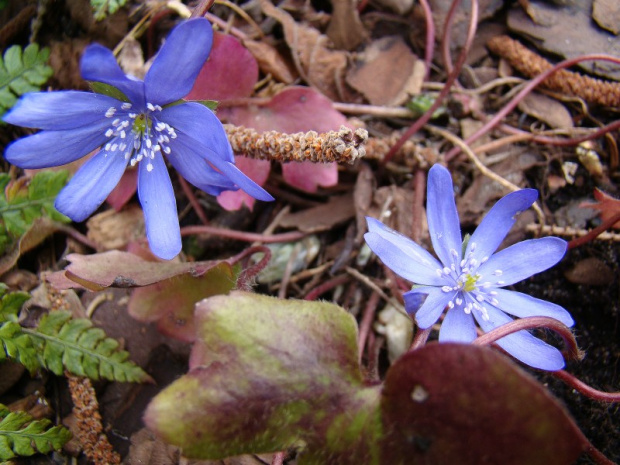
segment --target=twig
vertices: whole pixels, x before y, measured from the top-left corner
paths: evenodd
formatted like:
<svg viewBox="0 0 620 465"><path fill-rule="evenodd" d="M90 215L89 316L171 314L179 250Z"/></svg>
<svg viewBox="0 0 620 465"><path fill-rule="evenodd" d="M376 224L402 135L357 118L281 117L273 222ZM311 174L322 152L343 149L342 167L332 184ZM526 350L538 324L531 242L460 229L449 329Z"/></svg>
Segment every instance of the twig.
<svg viewBox="0 0 620 465"><path fill-rule="evenodd" d="M210 226L202 225L204 226L188 226L181 229L181 236L200 235L213 235L248 242L276 243L277 242L292 242L301 239L307 235L307 233L296 231L285 233L269 235L240 231L232 230Z"/></svg>
<svg viewBox="0 0 620 465"><path fill-rule="evenodd" d="M565 70L560 70L542 81L540 85L551 90L582 98L586 101L609 107L620 107L620 83L608 82ZM504 58L515 68L520 72L530 78L552 69L553 65L548 61L526 47L519 42L504 35L495 37L488 41L487 46L491 51Z"/></svg>
<svg viewBox="0 0 620 465"><path fill-rule="evenodd" d="M200 0L200 3L196 6L192 12L191 17L192 18L203 17L211 7L213 5L214 1L215 0Z"/></svg>
<svg viewBox="0 0 620 465"><path fill-rule="evenodd" d="M304 300L314 301L322 294L328 291L349 281L349 277L345 275L341 275L324 282L320 285L311 290L304 296Z"/></svg>
<svg viewBox="0 0 620 465"><path fill-rule="evenodd" d="M380 298L379 294L373 292L369 298L364 309L362 319L359 326L358 349L358 360L361 364L361 360L369 333L376 314L376 309Z"/></svg>
<svg viewBox="0 0 620 465"><path fill-rule="evenodd" d="M361 273L357 270L350 267L346 267L345 269L349 274L372 290L393 306L399 311L404 314L406 313L402 304L395 299L387 295L382 289L366 276Z"/></svg>
<svg viewBox="0 0 620 465"><path fill-rule="evenodd" d="M430 131L440 135L450 141L466 154L483 175L497 182L501 185L513 191L517 191L521 189L520 187L503 178L486 167L478 158L469 146L461 139L448 131L436 127L430 126L428 128ZM544 223L544 213L537 203L534 203L533 208L536 212L541 223Z"/></svg>
<svg viewBox="0 0 620 465"><path fill-rule="evenodd" d="M568 247L570 249L576 248L597 238L600 234L604 232L611 227L617 222L620 221L620 213L617 214L604 221L602 224L588 232L587 234L577 239L574 239L569 242Z"/></svg>
<svg viewBox="0 0 620 465"><path fill-rule="evenodd" d="M568 237L582 237L591 233L591 230L577 229L570 227L565 227L534 224L530 224L526 226L526 231L541 234ZM605 240L617 242L620 242L620 233L615 233L603 232L596 236L596 240Z"/></svg>
<svg viewBox="0 0 620 465"><path fill-rule="evenodd" d="M67 373L66 375L72 400L74 405L73 410L77 423L77 427L76 436L87 458L96 465L111 465L120 464L121 460L120 455L115 452L112 447L103 431L103 427L101 423L101 418L94 388L88 378L71 375Z"/></svg>
<svg viewBox="0 0 620 465"><path fill-rule="evenodd" d="M364 145L368 138L368 132L363 129L353 130L344 126L338 131L332 131L320 134L314 131L289 134L272 131L260 133L253 129L246 128L242 126L224 125L234 152L243 154L252 158L266 160L273 160L281 162L302 161L310 161L316 163L351 163L365 155Z"/></svg>
<svg viewBox="0 0 620 465"><path fill-rule="evenodd" d="M187 198L191 206L201 222L205 225L209 224L209 222L204 211L204 210L198 201L191 188L185 179L179 174L178 179L183 191Z"/></svg>

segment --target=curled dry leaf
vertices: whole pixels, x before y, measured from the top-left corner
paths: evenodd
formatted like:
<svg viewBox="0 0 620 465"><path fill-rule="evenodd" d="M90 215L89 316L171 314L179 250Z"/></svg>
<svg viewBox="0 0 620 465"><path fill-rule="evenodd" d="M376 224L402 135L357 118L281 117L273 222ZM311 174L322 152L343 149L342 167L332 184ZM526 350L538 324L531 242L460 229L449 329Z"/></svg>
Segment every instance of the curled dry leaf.
<svg viewBox="0 0 620 465"><path fill-rule="evenodd" d="M579 206L583 208L590 208L598 211L600 215L601 220L605 221L620 213L620 200L613 197L600 190L598 188L594 190L594 197L599 202L595 203L583 202ZM616 229L620 229L620 221L617 221L612 227Z"/></svg>
<svg viewBox="0 0 620 465"><path fill-rule="evenodd" d="M315 29L298 23L285 11L276 7L266 0L261 0L260 5L266 15L272 17L282 24L286 41L290 48L298 71L308 83L333 100L343 100L339 90L344 88L343 78L347 63L347 52L329 50L328 45L329 39Z"/></svg>
<svg viewBox="0 0 620 465"><path fill-rule="evenodd" d="M556 128L565 129L574 127L571 115L564 105L556 100L539 93L534 92L529 94L518 104L518 108L525 113L545 123L552 128Z"/></svg>

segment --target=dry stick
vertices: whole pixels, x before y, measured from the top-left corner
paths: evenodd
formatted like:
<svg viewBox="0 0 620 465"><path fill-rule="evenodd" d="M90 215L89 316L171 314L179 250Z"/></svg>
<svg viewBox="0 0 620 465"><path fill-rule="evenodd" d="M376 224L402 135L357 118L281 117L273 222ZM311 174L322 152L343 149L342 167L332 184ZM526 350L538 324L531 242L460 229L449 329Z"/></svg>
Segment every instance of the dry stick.
<svg viewBox="0 0 620 465"><path fill-rule="evenodd" d="M484 175L512 191L517 191L522 189L520 187L503 178L485 166L478 158L469 146L461 139L450 132L433 126L429 126L428 129L432 132L440 135L450 141L467 155L468 157L480 171ZM544 213L537 203L533 203L533 207L537 214L541 223L544 223Z"/></svg>
<svg viewBox="0 0 620 465"><path fill-rule="evenodd" d="M101 423L101 418L94 388L88 378L71 375L67 373L66 375L72 400L74 405L73 410L77 423L77 430L76 435L84 453L90 461L97 465L106 465L121 464L120 456L113 449L106 436L103 431L103 427Z"/></svg>
<svg viewBox="0 0 620 465"><path fill-rule="evenodd" d="M568 248L571 249L578 247L593 240L602 233L611 227L617 222L620 221L620 213L617 214L606 220L600 225L589 232L585 235L579 238L571 240L568 245Z"/></svg>
<svg viewBox="0 0 620 465"><path fill-rule="evenodd" d="M504 337L522 330L538 328L544 328L552 330L562 337L567 348L566 353L567 357L571 360L581 360L583 357L583 353L579 348L572 332L567 326L554 318L539 316L534 317L527 317L512 321L495 328L479 337L471 343L475 345L488 345Z"/></svg>
<svg viewBox="0 0 620 465"><path fill-rule="evenodd" d="M414 178L414 198L412 210L413 223L412 238L414 242L419 243L421 242L422 228L422 219L424 208L424 193L426 189L426 179L425 172L419 168L415 173Z"/></svg>
<svg viewBox="0 0 620 465"><path fill-rule="evenodd" d="M560 70L546 79L540 85L551 90L581 98L588 102L610 107L620 107L620 83L609 82L565 70ZM487 46L494 53L504 58L515 68L520 72L530 78L553 69L554 67L551 63L526 47L519 42L503 35L495 37L488 41Z"/></svg>
<svg viewBox="0 0 620 465"><path fill-rule="evenodd" d="M342 276L335 277L312 289L304 296L303 300L313 301L317 299L320 295L336 287L346 283L350 280L350 277L346 275L340 275Z"/></svg>
<svg viewBox="0 0 620 465"><path fill-rule="evenodd" d="M253 242L258 241L264 243L291 242L299 240L305 237L308 233L296 231L285 233L269 235L239 231L203 225L204 226L189 226L181 228L181 236L200 235L213 235L248 242Z"/></svg>
<svg viewBox="0 0 620 465"><path fill-rule="evenodd" d="M578 229L567 227L554 226L535 224L528 224L525 231L541 234L570 237L582 237L591 234L593 230ZM605 232L603 233L599 233L596 237L597 240L620 242L620 233L613 233Z"/></svg>
<svg viewBox="0 0 620 465"><path fill-rule="evenodd" d="M351 267L345 267L346 272L361 282L376 293L386 301L390 303L395 308L402 313L405 313L404 309L402 304L395 299L390 297L377 285L369 278L361 273L357 270Z"/></svg>
<svg viewBox="0 0 620 465"><path fill-rule="evenodd" d="M365 155L364 143L368 140L368 132L363 129L353 130L344 126L338 131L332 131L320 134L314 131L287 134L274 131L260 133L253 129L240 126L224 125L230 142L234 152L241 153L252 158L264 160L273 160L282 162L301 161L310 161L316 163L351 163Z"/></svg>
<svg viewBox="0 0 620 465"><path fill-rule="evenodd" d="M505 106L482 126L465 140L465 144L471 144L487 133L493 128L510 112L514 109L523 98L542 82L549 78L552 74L582 61L593 60L600 60L620 63L620 58L611 57L610 55L597 54L587 55L564 61L556 65L552 68L544 72L533 79ZM445 155L445 160L449 161L461 152L461 147L455 147ZM608 132L605 128L602 128L592 134L597 134ZM614 125L620 125L620 122L616 121ZM591 134L589 138L596 137Z"/></svg>
<svg viewBox="0 0 620 465"><path fill-rule="evenodd" d="M194 18L203 17L211 7L213 5L214 1L215 0L200 0L200 2L194 9L191 14L190 18Z"/></svg>
<svg viewBox="0 0 620 465"><path fill-rule="evenodd" d="M464 63L474 38L477 25L478 9L478 0L472 0L472 10L468 32L466 41L452 73L450 73L443 88L440 92L433 104L402 136L399 140L388 152L383 159L383 163L387 163L413 135L429 121L437 108L441 105L457 78ZM454 4L460 3L460 0L454 0Z"/></svg>

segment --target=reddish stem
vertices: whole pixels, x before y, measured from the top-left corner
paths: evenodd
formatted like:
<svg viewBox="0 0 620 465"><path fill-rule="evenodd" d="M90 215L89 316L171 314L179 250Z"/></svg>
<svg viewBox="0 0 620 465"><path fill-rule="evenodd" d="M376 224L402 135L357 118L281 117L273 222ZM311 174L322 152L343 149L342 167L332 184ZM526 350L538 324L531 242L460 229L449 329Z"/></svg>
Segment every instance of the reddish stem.
<svg viewBox="0 0 620 465"><path fill-rule="evenodd" d="M417 330L411 345L409 351L415 350L425 345L432 330L432 327L425 329L419 329Z"/></svg>
<svg viewBox="0 0 620 465"><path fill-rule="evenodd" d="M568 246L568 250L578 247L587 243L595 239L599 235L604 232L611 227L620 220L620 212L605 220L602 224L597 227L593 229L585 235L581 237L569 241Z"/></svg>
<svg viewBox="0 0 620 465"><path fill-rule="evenodd" d="M414 198L412 211L413 223L412 238L415 243L420 243L421 239L423 219L424 203L424 195L426 187L426 176L424 170L419 169L415 172L414 179Z"/></svg>
<svg viewBox="0 0 620 465"><path fill-rule="evenodd" d="M181 228L181 236L200 235L213 235L248 242L261 242L266 243L287 242L291 242L299 240L305 237L307 233L296 231L285 233L269 235L263 235L263 234L232 230L205 225L201 226L188 226Z"/></svg>
<svg viewBox="0 0 620 465"><path fill-rule="evenodd" d="M484 334L473 341L472 344L477 345L488 345L504 337L522 330L538 328L544 328L552 330L561 336L566 346L565 355L568 359L575 360L580 360L583 356L578 347L575 337L569 328L559 321L553 318L540 316L520 318L500 326Z"/></svg>
<svg viewBox="0 0 620 465"><path fill-rule="evenodd" d="M362 356L371 327L374 320L377 306L380 298L379 294L373 292L368 300L363 313L359 328L358 349L358 359L361 363Z"/></svg>
<svg viewBox="0 0 620 465"><path fill-rule="evenodd" d="M349 281L350 277L349 275L341 275L341 276L333 278L327 281L311 290L305 295L304 300L314 301L321 295L326 292L336 287Z"/></svg>
<svg viewBox="0 0 620 465"><path fill-rule="evenodd" d="M465 43L453 70L449 75L444 86L440 92L432 106L417 120L412 125L391 148L385 156L382 162L384 164L390 161L394 154L398 152L407 141L430 120L436 109L441 105L457 78L466 59L475 35L477 24L475 20L478 15L478 2L475 0L472 3L472 12L467 37ZM455 0L455 3L459 3L461 0Z"/></svg>
<svg viewBox="0 0 620 465"><path fill-rule="evenodd" d="M620 392L606 392L597 390L583 382L564 370L559 370L551 373L552 375L561 380L571 387L575 389L585 396L598 401L605 402L620 402Z"/></svg>
<svg viewBox="0 0 620 465"><path fill-rule="evenodd" d="M97 243L88 238L88 237L69 226L58 223L54 225L56 231L61 232L67 235L77 241L90 248L94 250L98 251L102 248Z"/></svg>
<svg viewBox="0 0 620 465"><path fill-rule="evenodd" d="M609 61L615 63L620 64L620 58L617 58L601 54L593 54L591 55L586 55L572 59L566 60L556 65L552 68L542 73L532 80L503 108L490 119L485 124L466 139L464 143L470 144L477 140L497 125L508 113L514 109L523 98L542 82L552 74L559 70L572 66L582 61L597 60ZM449 161L461 152L460 147L456 146L445 155L445 162ZM593 136L589 134L589 139Z"/></svg>
<svg viewBox="0 0 620 465"><path fill-rule="evenodd" d="M281 451L274 454L271 464L272 465L283 465L285 457L285 452Z"/></svg>
<svg viewBox="0 0 620 465"><path fill-rule="evenodd" d="M190 17L191 18L203 17L208 10L210 9L214 2L214 0L200 0L200 2L194 9Z"/></svg>
<svg viewBox="0 0 620 465"><path fill-rule="evenodd" d="M597 449L589 442L589 446L585 453L595 462L599 465L618 465L606 457Z"/></svg>
<svg viewBox="0 0 620 465"><path fill-rule="evenodd" d="M420 0L420 4L424 12L425 17L426 29L425 59L425 80L429 79L434 50L435 34L435 28L432 16L432 11L428 2L428 0Z"/></svg>
<svg viewBox="0 0 620 465"><path fill-rule="evenodd" d="M178 179L184 193L188 199L189 202L198 217L203 224L207 225L209 222L203 209L193 192L191 188L182 176L178 173Z"/></svg>

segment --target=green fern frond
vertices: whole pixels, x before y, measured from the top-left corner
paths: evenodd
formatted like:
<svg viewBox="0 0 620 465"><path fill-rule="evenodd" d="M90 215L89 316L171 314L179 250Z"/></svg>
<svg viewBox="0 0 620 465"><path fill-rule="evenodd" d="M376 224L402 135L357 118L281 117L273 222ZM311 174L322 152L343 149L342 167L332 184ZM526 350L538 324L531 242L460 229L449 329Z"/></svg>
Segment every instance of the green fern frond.
<svg viewBox="0 0 620 465"><path fill-rule="evenodd" d="M32 373L42 367L38 357L36 348L34 346L30 337L22 331L22 327L15 322L9 321L0 325L0 363L8 358L17 361L23 365Z"/></svg>
<svg viewBox="0 0 620 465"><path fill-rule="evenodd" d="M48 48L39 49L38 44L30 44L24 49L17 45L12 46L5 51L3 57L0 57L0 117L16 103L18 97L28 92L40 91L41 86L50 78L54 71L47 64L50 52Z"/></svg>
<svg viewBox="0 0 620 465"><path fill-rule="evenodd" d="M90 0L91 5L94 11L94 16L97 21L104 19L108 14L114 14L117 10L125 5L127 0Z"/></svg>
<svg viewBox="0 0 620 465"><path fill-rule="evenodd" d="M54 204L57 195L67 182L68 176L68 171L41 171L30 179L25 177L13 181L7 173L0 173L0 254L4 253L9 244L24 234L36 219L43 216L49 217L53 220L61 222L70 222L70 219L60 213L55 209Z"/></svg>
<svg viewBox="0 0 620 465"><path fill-rule="evenodd" d="M123 382L143 382L151 380L150 376L129 359L128 351L119 350L119 343L115 340L107 337L103 330L94 327L89 319L72 319L69 312L55 311L43 316L36 330L24 329L22 330L31 337L42 365L57 375L62 375L64 369L75 375L84 376L96 380L103 378Z"/></svg>
<svg viewBox="0 0 620 465"><path fill-rule="evenodd" d="M47 454L53 450L59 450L71 439L72 435L69 430L61 426L50 427L51 423L48 419L34 420L32 416L23 411L11 412L4 405L0 403L0 460L8 460L18 456L29 456L39 453Z"/></svg>
<svg viewBox="0 0 620 465"><path fill-rule="evenodd" d="M23 292L12 292L7 294L7 287L4 283L0 283L0 323L3 323L7 321L17 322L18 314L23 304L30 299L30 294Z"/></svg>

